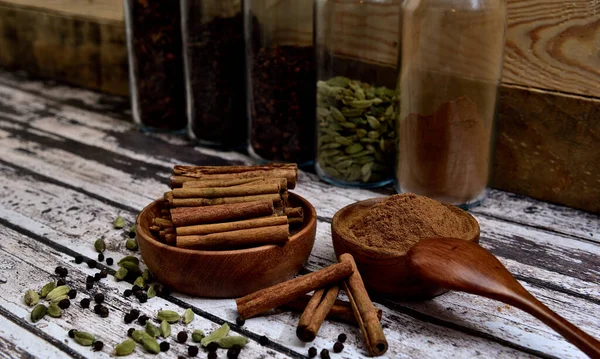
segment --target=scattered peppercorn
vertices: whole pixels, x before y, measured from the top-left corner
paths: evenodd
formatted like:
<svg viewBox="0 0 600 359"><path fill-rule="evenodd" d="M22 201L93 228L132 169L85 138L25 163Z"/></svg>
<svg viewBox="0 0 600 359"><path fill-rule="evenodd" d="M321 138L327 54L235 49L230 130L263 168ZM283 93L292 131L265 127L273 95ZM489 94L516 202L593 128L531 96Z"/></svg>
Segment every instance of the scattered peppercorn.
<svg viewBox="0 0 600 359"><path fill-rule="evenodd" d="M103 306L102 306L99 313L102 318L107 318L109 315L109 309L107 307Z"/></svg>
<svg viewBox="0 0 600 359"><path fill-rule="evenodd" d="M236 320L236 324L239 326L243 326L245 324L245 320L243 318L239 317L237 317Z"/></svg>
<svg viewBox="0 0 600 359"><path fill-rule="evenodd" d="M137 321L139 325L145 325L148 319L149 319L148 316L144 315L143 315L139 317Z"/></svg>
<svg viewBox="0 0 600 359"><path fill-rule="evenodd" d="M101 277L103 278L107 278L108 274L108 270L105 268L103 268L100 272Z"/></svg>
<svg viewBox="0 0 600 359"><path fill-rule="evenodd" d="M171 288L167 286L163 286L162 291L161 289L162 295L163 296L169 296L171 293Z"/></svg>
<svg viewBox="0 0 600 359"><path fill-rule="evenodd" d="M137 329L134 328L133 327L129 328L127 333L128 337L131 337L133 332Z"/></svg>
<svg viewBox="0 0 600 359"><path fill-rule="evenodd" d="M66 309L70 307L70 303L71 304L69 299L63 299L58 303L58 307L62 309Z"/></svg>
<svg viewBox="0 0 600 359"><path fill-rule="evenodd" d="M207 356L208 359L217 359L218 357L216 352L209 352Z"/></svg>
<svg viewBox="0 0 600 359"><path fill-rule="evenodd" d="M196 357L199 352L199 348L196 346L188 346L188 355L194 357L195 355Z"/></svg>
<svg viewBox="0 0 600 359"><path fill-rule="evenodd" d="M334 344L333 349L335 353L339 353L344 349L344 345L340 342L339 341Z"/></svg>
<svg viewBox="0 0 600 359"><path fill-rule="evenodd" d="M341 333L343 334L339 334L338 338L338 342L343 343L346 341L347 337L345 333Z"/></svg>
<svg viewBox="0 0 600 359"><path fill-rule="evenodd" d="M168 342L164 341L162 342L161 342L159 346L160 346L160 350L164 352L168 351L170 348L170 344Z"/></svg>
<svg viewBox="0 0 600 359"><path fill-rule="evenodd" d="M80 264L82 263L84 259L82 255L77 255L75 258L75 262L76 264Z"/></svg>
<svg viewBox="0 0 600 359"><path fill-rule="evenodd" d="M93 283L94 281L94 276L88 275L86 278L86 283Z"/></svg>
<svg viewBox="0 0 600 359"><path fill-rule="evenodd" d="M55 274L60 274L62 267L58 266L55 268Z"/></svg>
<svg viewBox="0 0 600 359"><path fill-rule="evenodd" d="M96 268L97 263L96 260L91 259L87 261L88 267L91 268Z"/></svg>
<svg viewBox="0 0 600 359"><path fill-rule="evenodd" d="M91 301L87 298L85 298L80 301L80 304L83 309L84 308L89 308L90 302Z"/></svg>
<svg viewBox="0 0 600 359"><path fill-rule="evenodd" d="M131 309L130 312L130 316L131 314L132 318L137 319L139 317L140 313L141 312L137 309Z"/></svg>
<svg viewBox="0 0 600 359"><path fill-rule="evenodd" d="M208 344L207 347L206 347L209 352L216 352L218 348L218 344L216 342L212 342Z"/></svg>
<svg viewBox="0 0 600 359"><path fill-rule="evenodd" d="M110 257L106 259L106 264L110 266L112 266L114 262L114 259Z"/></svg>
<svg viewBox="0 0 600 359"><path fill-rule="evenodd" d="M330 355L328 350L327 349L323 349L320 354L321 359L330 359Z"/></svg>
<svg viewBox="0 0 600 359"><path fill-rule="evenodd" d="M312 348L309 348L308 352L308 356L311 358L316 357L317 353L318 353L316 348L314 347L310 347Z"/></svg>
<svg viewBox="0 0 600 359"><path fill-rule="evenodd" d="M131 290L134 294L142 291L143 289L143 288L137 285L133 285Z"/></svg>
<svg viewBox="0 0 600 359"><path fill-rule="evenodd" d="M236 346L233 347L228 349L227 354L227 358L230 359L237 359L240 353L241 349L240 347L236 345Z"/></svg>
<svg viewBox="0 0 600 359"><path fill-rule="evenodd" d="M99 262L103 262L105 258L104 254L103 253L99 253L98 256L98 258L97 258Z"/></svg>
<svg viewBox="0 0 600 359"><path fill-rule="evenodd" d="M127 297L131 296L132 292L131 290L127 289L123 292L123 296L126 297Z"/></svg>
<svg viewBox="0 0 600 359"><path fill-rule="evenodd" d="M77 295L77 291L75 289L71 289L68 293L68 295L70 299L74 299Z"/></svg>
<svg viewBox="0 0 600 359"><path fill-rule="evenodd" d="M70 338L74 338L74 335L76 331L75 329L71 329L70 331L69 329L68 335Z"/></svg>
<svg viewBox="0 0 600 359"><path fill-rule="evenodd" d="M95 341L97 342L94 342L93 347L95 351L100 351L102 350L104 345L103 342L99 341Z"/></svg>
<svg viewBox="0 0 600 359"><path fill-rule="evenodd" d="M140 302L140 303L144 303L147 302L148 297L146 293L142 292L143 293L140 293L137 297Z"/></svg>
<svg viewBox="0 0 600 359"><path fill-rule="evenodd" d="M101 274L100 273L96 273L94 276L94 281L96 281L96 282L101 280L102 278Z"/></svg>
<svg viewBox="0 0 600 359"><path fill-rule="evenodd" d="M265 336L264 335L259 338L259 343L264 346L265 346L269 344L269 339Z"/></svg>
<svg viewBox="0 0 600 359"><path fill-rule="evenodd" d="M127 324L131 324L129 323L133 322L134 318L132 317L130 313L128 313L124 315L124 322Z"/></svg>
<svg viewBox="0 0 600 359"><path fill-rule="evenodd" d="M134 238L136 237L136 233L134 232L130 232L128 233L129 237L130 238Z"/></svg>
<svg viewBox="0 0 600 359"><path fill-rule="evenodd" d="M101 293L97 293L94 297L94 301L99 304L101 304L103 303L105 298L103 294Z"/></svg>
<svg viewBox="0 0 600 359"><path fill-rule="evenodd" d="M58 279L56 284L58 288L60 286L66 285L66 281L65 280L61 278L62 279Z"/></svg>
<svg viewBox="0 0 600 359"><path fill-rule="evenodd" d="M185 343L187 341L188 337L187 333L184 331L180 331L177 335L177 340L181 343Z"/></svg>
<svg viewBox="0 0 600 359"><path fill-rule="evenodd" d="M100 309L101 311L102 305L100 304L96 304L94 307L94 311L96 314L100 314Z"/></svg>
<svg viewBox="0 0 600 359"><path fill-rule="evenodd" d="M87 290L91 290L93 287L93 282L87 282L86 284L86 288Z"/></svg>

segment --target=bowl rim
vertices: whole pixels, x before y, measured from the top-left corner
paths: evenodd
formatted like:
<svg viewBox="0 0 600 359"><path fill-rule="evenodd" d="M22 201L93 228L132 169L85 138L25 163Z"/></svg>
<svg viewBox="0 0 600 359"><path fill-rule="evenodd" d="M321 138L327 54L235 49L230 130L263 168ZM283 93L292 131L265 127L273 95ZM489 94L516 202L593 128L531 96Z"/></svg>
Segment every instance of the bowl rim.
<svg viewBox="0 0 600 359"><path fill-rule="evenodd" d="M184 254L211 255L212 256L227 256L252 253L267 251L271 250L275 248L280 248L280 246L273 244L264 245L256 247L250 248L226 250L200 250L181 248L168 245L157 240L139 223L140 216L152 206L157 205L155 204L163 198L158 198L143 208L136 217L136 233L141 234L142 239L150 245L153 245L163 249L177 253ZM296 241L306 232L310 231L312 227L316 224L317 218L316 211L313 205L308 200L297 194L289 191L289 196L302 202L302 206L308 208L310 211L310 217L308 222L296 233L290 237L288 244L291 242Z"/></svg>

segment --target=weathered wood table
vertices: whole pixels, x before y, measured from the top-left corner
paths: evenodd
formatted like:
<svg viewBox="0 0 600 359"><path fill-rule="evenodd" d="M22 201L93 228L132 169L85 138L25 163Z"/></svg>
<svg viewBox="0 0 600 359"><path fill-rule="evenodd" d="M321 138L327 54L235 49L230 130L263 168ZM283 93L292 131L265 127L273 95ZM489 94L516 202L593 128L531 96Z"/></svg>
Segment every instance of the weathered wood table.
<svg viewBox="0 0 600 359"><path fill-rule="evenodd" d="M194 146L176 136L141 134L125 119L130 118L127 101L73 88L28 79L0 71L0 358L110 357L115 345L125 339L128 328L136 325L123 323L123 315L134 307L151 316L165 307L180 312L189 307L197 314L194 322L186 327L210 331L226 322L232 324L233 331L252 339L239 358L306 358L309 346L331 349L339 332L348 334L346 349L331 358L361 358L366 356L358 329L328 321L322 327L315 342L306 346L294 337L298 314L285 313L249 320L242 328L235 325L235 301L194 298L177 293L165 298L154 297L144 304L121 294L131 285L115 281L111 276L98 282L92 290L85 290L85 277L99 271L73 261L76 254L95 259L94 240L103 236L109 245L105 256L117 259L132 253L124 247L123 231L112 229L112 221L120 214L131 224L140 210L166 190L168 174L174 164L210 164L251 163L250 158L235 152L222 152ZM484 204L472 211L482 228L481 244L497 256L528 290L551 308L600 339L600 216L492 190ZM516 309L497 302L458 292L450 292L429 301L414 303L380 301L375 304L384 310L382 323L390 345L387 358L512 358L516 357L585 358L584 354L537 320ZM335 188L319 181L316 175L302 172L296 192L313 203L319 216L316 242L306 270L311 271L330 264L335 259L330 237L330 221L337 209L355 201L392 192ZM67 282L80 293L61 318L46 318L34 324L29 319L30 308L22 302L26 289L39 290L43 284L55 277L54 270L58 265L68 268ZM79 306L79 300L98 291L105 293L110 316L103 318ZM100 353L77 344L66 335L71 328L92 332L106 344ZM157 356L163 358L187 355L186 348L171 338L171 350ZM151 356L138 347L132 357ZM183 325L174 325L173 332L183 329Z"/></svg>

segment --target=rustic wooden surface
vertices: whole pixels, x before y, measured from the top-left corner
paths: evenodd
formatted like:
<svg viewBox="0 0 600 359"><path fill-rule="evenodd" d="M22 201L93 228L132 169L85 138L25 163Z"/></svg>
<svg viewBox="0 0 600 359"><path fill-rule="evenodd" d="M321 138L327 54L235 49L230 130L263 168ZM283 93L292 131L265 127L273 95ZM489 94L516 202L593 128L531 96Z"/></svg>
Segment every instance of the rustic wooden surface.
<svg viewBox="0 0 600 359"><path fill-rule="evenodd" d="M232 152L221 152L193 146L183 139L166 135L143 135L122 119L129 118L128 105L119 98L26 79L0 72L0 279L0 351L9 357L74 358L109 357L111 349L126 336L127 325L122 322L123 313L133 307L139 307L144 313L153 314L160 308L171 308L180 312L190 306L197 315L191 327L209 330L224 322L230 323L234 331L250 338L251 342L241 358L305 358L308 347L294 338L298 314L285 313L248 320L242 329L235 325L235 301L194 298L176 293L166 298L153 298L143 305L120 295L129 285L106 278L98 285L106 295L111 314L104 320L73 304L60 319L49 318L32 325L28 318L29 310L21 300L27 288L37 289L52 277L57 264L69 269L68 281L79 290L78 300L96 291L85 291L84 277L97 271L74 263L73 257L78 253L91 258L96 256L92 241L104 235L108 244L107 255L116 259L132 253L125 249L121 231L112 229L111 223L119 213L131 224L144 206L164 192L171 167L177 163L204 164L250 163L248 156ZM495 254L527 289L552 309L596 337L600 338L600 220L599 216L493 189L483 205L472 211L482 227L481 244ZM387 358L586 358L583 354L539 321L516 309L490 300L456 292L450 292L429 301L412 303L380 300L375 304L384 310L383 325L390 344ZM319 220L315 246L305 271L313 271L334 261L329 222L336 210L355 201L390 193L390 189L374 191L336 188L319 181L313 173L301 172L296 192L311 201L317 210ZM331 349L335 336L344 331L349 337L345 351L331 358L365 358L359 331L344 324L325 322L313 346ZM66 334L70 328L89 329L105 342L105 349L99 354L74 343ZM172 340L171 356L186 349ZM263 335L270 339L264 347L256 342ZM143 351L137 348L135 357L143 357Z"/></svg>

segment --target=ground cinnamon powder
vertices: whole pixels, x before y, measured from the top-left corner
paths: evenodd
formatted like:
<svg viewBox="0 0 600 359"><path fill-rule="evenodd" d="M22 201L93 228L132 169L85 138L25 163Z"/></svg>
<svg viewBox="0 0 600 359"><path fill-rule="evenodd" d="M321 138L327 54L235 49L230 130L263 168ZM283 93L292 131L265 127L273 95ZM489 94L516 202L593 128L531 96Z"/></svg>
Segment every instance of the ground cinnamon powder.
<svg viewBox="0 0 600 359"><path fill-rule="evenodd" d="M472 229L472 223L464 216L460 216L460 212L449 208L434 200L424 196L419 196L409 193L393 195L370 208L367 212L354 223L350 227L359 242L368 246L390 250L395 252L404 253L422 238L437 237L451 237L467 239Z"/></svg>

